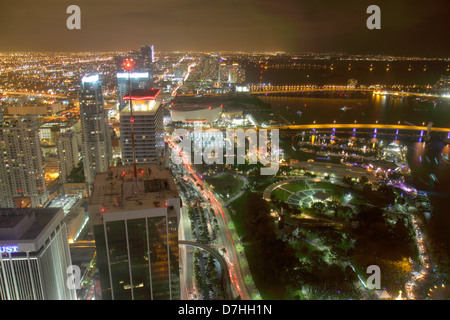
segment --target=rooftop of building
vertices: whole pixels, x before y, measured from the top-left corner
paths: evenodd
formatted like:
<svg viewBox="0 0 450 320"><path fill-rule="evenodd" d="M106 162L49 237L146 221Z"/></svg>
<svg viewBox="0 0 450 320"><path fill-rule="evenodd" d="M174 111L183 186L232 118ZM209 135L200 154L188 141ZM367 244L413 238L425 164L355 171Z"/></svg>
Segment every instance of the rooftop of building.
<svg viewBox="0 0 450 320"><path fill-rule="evenodd" d="M133 110L133 114L138 114L142 113L149 114L153 114L157 111L159 106L161 105L161 101L155 100L135 100L132 102ZM123 114L130 114L130 106L128 103L120 113Z"/></svg>
<svg viewBox="0 0 450 320"><path fill-rule="evenodd" d="M63 214L62 213L61 208L0 208L0 241L34 240L42 233L57 214L61 214L61 219Z"/></svg>
<svg viewBox="0 0 450 320"><path fill-rule="evenodd" d="M155 100L161 90L152 88L150 89L136 89L131 91L131 100ZM123 100L130 100L130 95L128 94L123 97Z"/></svg>
<svg viewBox="0 0 450 320"><path fill-rule="evenodd" d="M205 110L214 110L218 108L222 108L222 106L213 105L209 103L174 103L171 108L173 111L182 112L198 111Z"/></svg>
<svg viewBox="0 0 450 320"><path fill-rule="evenodd" d="M9 118L3 118L3 119L0 123L0 127L11 128L17 127L21 127L25 126L30 123L35 124L37 124L37 120L36 116L32 115L26 115L28 116Z"/></svg>
<svg viewBox="0 0 450 320"><path fill-rule="evenodd" d="M40 127L43 128L56 126L59 127L69 127L77 125L79 120L74 118L69 118L71 119L63 120L57 119L53 120L40 124Z"/></svg>
<svg viewBox="0 0 450 320"><path fill-rule="evenodd" d="M111 212L126 211L149 209L164 207L166 199L178 197L178 192L172 175L169 168L162 168L155 164L136 164L137 181L135 180L133 166L122 166L110 167L109 171L104 173L97 173L95 177L94 184L91 195L89 199L89 206L98 205L102 207L102 214L106 214Z"/></svg>

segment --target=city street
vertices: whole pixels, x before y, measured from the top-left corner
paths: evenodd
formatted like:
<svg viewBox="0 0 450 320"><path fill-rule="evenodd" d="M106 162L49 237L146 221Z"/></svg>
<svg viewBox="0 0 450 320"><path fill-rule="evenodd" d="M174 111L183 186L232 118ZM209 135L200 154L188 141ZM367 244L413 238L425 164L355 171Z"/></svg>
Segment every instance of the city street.
<svg viewBox="0 0 450 320"><path fill-rule="evenodd" d="M236 232L232 226L231 218L221 202L217 199L213 193L203 182L189 164L184 164L182 167L185 175L191 177L188 181L191 187L197 189L199 193L203 198L205 202L208 202L218 218L218 224L220 232L218 246L225 248L225 258L228 264L230 275L230 279L235 296L239 296L244 300L251 300L258 299L259 294L251 279L251 275L245 255L242 247L239 243L239 238ZM170 147L181 152L178 147L169 141ZM186 226L186 223L180 224L180 226ZM189 287L189 284L184 284L186 288ZM190 229L190 224L186 227ZM237 247L242 249L238 251Z"/></svg>
<svg viewBox="0 0 450 320"><path fill-rule="evenodd" d="M193 247L184 245L179 245L180 257L180 298L183 300L191 300L194 292L196 292L195 286L194 275L194 253ZM191 226L190 220L188 216L188 212L185 201L183 201L184 205L181 210L180 220L179 227L179 240L193 241Z"/></svg>

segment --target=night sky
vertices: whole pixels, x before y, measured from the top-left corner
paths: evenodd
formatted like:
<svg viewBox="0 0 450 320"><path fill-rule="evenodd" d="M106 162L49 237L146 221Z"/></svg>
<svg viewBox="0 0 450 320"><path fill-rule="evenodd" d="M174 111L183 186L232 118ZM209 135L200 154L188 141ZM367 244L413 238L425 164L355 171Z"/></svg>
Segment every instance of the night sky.
<svg viewBox="0 0 450 320"><path fill-rule="evenodd" d="M157 51L247 51L328 52L367 53L418 56L450 57L450 0L291 0L71 0L0 0L0 52L19 51L125 51L136 49L145 44L154 44ZM65 8L76 3L81 9L81 30L69 30L65 27L68 15ZM367 15L366 10L371 3L381 7L381 30L369 30L366 26Z"/></svg>

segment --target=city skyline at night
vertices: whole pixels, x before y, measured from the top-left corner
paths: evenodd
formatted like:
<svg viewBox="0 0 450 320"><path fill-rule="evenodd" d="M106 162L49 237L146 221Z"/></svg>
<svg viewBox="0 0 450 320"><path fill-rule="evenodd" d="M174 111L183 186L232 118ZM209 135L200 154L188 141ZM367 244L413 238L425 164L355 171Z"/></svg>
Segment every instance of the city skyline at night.
<svg viewBox="0 0 450 320"><path fill-rule="evenodd" d="M4 1L0 2L0 300L175 300L171 312L209 316L277 313L275 300L305 301L312 300L450 300L450 233L450 50L447 0L343 1L190 0ZM234 309L230 301L236 301L241 308ZM205 307L193 306L200 299ZM214 300L221 308L209 307Z"/></svg>

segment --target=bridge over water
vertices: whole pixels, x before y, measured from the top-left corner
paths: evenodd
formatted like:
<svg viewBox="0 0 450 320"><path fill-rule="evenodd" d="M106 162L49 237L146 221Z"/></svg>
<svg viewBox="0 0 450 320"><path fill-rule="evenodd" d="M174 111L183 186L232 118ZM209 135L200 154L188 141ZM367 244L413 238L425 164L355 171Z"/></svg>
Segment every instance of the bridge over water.
<svg viewBox="0 0 450 320"><path fill-rule="evenodd" d="M426 132L428 131L433 132L443 132L449 134L450 132L450 128L435 127L429 126L404 125L398 124L360 124L356 123L348 124L340 124L335 123L331 124L312 124L290 125L272 126L266 127L262 127L259 129L270 129L268 130L277 129L303 130L326 129L373 129L374 131L379 129L402 130L410 130Z"/></svg>
<svg viewBox="0 0 450 320"><path fill-rule="evenodd" d="M336 91L359 92L367 92L369 93L375 90L372 88L357 88L346 86L341 86L329 85L321 87L316 86L300 85L249 85L250 94L255 94L278 93L292 93L299 92L297 93L306 92L329 92Z"/></svg>
<svg viewBox="0 0 450 320"><path fill-rule="evenodd" d="M363 92L375 95L389 95L405 97L409 97L438 98L450 98L448 95L444 95L425 93L408 92L395 90L387 90L369 87L361 87L357 88L352 86L334 85L319 86L305 85L249 85L249 93L255 95L279 93L292 93L325 92L335 92L339 91L348 92Z"/></svg>

